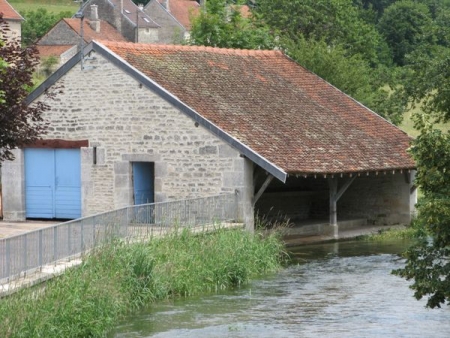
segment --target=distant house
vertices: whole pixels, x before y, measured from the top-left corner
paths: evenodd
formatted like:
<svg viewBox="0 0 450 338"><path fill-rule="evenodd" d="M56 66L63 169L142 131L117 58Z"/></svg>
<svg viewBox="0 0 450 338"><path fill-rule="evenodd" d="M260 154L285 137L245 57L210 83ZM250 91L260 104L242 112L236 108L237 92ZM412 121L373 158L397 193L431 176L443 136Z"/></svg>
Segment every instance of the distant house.
<svg viewBox="0 0 450 338"><path fill-rule="evenodd" d="M9 38L21 40L21 24L24 19L6 0L0 0L0 13L2 13L5 20L8 23L10 31L8 35Z"/></svg>
<svg viewBox="0 0 450 338"><path fill-rule="evenodd" d="M144 12L142 6L138 6L131 0L88 0L83 6L81 10L86 18L91 17L92 5L97 5L98 17L102 20L107 22L111 25L127 40L131 42L148 43L156 43L159 39L158 35L159 33L160 25Z"/></svg>
<svg viewBox="0 0 450 338"><path fill-rule="evenodd" d="M41 58L56 57L58 60L58 65L65 63L79 51L81 40L81 20L77 18L62 19L57 23L41 38L37 42L37 47ZM83 43L86 44L96 39L123 42L127 40L113 27L107 22L99 19L96 10L92 10L91 17L83 19Z"/></svg>
<svg viewBox="0 0 450 338"><path fill-rule="evenodd" d="M150 0L144 8L144 11L156 22L160 25L159 36L158 43L179 43L189 38L189 33L191 29L191 18L199 14L200 10L200 3L194 0Z"/></svg>
<svg viewBox="0 0 450 338"><path fill-rule="evenodd" d="M415 201L414 176L415 164L407 151L410 141L409 137L395 126L278 51L224 49L205 47L141 44L93 40L86 48L87 56L82 69L78 55L71 59L29 95L29 104L39 101L50 103L51 109L44 116L50 127L42 140L26 148L14 150L16 160L2 163L3 205L5 219L46 218L75 218L139 203L135 196L140 187L135 176L144 177L150 188L146 200L159 202L234 192L238 194L240 219L253 228L254 214L287 216L293 222L315 219L327 219L335 227L345 219L362 219L371 224L410 223ZM62 85L64 89L51 102L42 94Z"/></svg>
<svg viewBox="0 0 450 338"><path fill-rule="evenodd" d="M202 7L206 5L204 0L150 0L144 8L144 11L156 22L160 25L159 36L158 43L179 43L189 39L192 26L192 19L199 15ZM239 10L242 16L247 18L251 15L250 8L246 5L237 6L233 5L227 9Z"/></svg>

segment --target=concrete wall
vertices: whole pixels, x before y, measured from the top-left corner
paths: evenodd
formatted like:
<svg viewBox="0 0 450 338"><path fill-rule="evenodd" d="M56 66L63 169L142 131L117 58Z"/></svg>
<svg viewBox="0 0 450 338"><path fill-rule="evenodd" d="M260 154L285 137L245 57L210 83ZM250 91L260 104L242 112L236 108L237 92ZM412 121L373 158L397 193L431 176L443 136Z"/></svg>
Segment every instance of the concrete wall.
<svg viewBox="0 0 450 338"><path fill-rule="evenodd" d="M89 140L89 148L82 148L81 164L82 172L82 215L85 216L133 204L132 161L147 161L155 163L155 201L159 202L187 198L207 196L239 190L242 204L241 217L250 220L254 217L250 201L253 195L252 180L252 163L241 157L239 153L164 100L100 56L94 54L95 59L86 60L85 66L95 69L81 71L79 64L68 72L59 82L63 86L63 93L58 95L56 101L48 101L52 109L42 117L51 123L45 139ZM14 202L15 207L5 201L22 201L24 194L23 184L14 186L12 182L9 189L7 184L3 189L5 219L16 217L24 219L24 203ZM7 180L23 182L23 172L22 153L17 151L17 160L4 167L2 179ZM96 147L97 159L94 165L93 147Z"/></svg>
<svg viewBox="0 0 450 338"><path fill-rule="evenodd" d="M144 10L151 18L161 26L158 33L159 35L159 43L180 43L184 41L186 29L169 13L155 0L151 0L144 9Z"/></svg>

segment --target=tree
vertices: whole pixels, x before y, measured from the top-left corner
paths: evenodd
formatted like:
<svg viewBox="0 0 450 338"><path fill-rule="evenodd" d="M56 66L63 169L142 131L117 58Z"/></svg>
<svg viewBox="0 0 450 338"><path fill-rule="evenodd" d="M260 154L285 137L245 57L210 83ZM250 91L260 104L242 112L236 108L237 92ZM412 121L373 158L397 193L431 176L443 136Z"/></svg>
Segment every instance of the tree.
<svg viewBox="0 0 450 338"><path fill-rule="evenodd" d="M235 2L224 0L210 0L206 2L206 8L196 17L192 19L192 28L190 34L190 44L227 48L250 49L269 49L274 47L274 39L267 27L253 20L252 17L243 17L241 10L242 1Z"/></svg>
<svg viewBox="0 0 450 338"><path fill-rule="evenodd" d="M423 196L417 206L418 214L415 225L419 230L416 243L406 252L406 263L404 268L393 271L393 273L415 282L410 286L414 291L414 296L418 299L428 295L427 307L436 308L446 303L450 305L450 229L449 225L450 214L450 133L444 133L426 124L422 128L422 133L413 143L411 150L417 164L418 173L415 181Z"/></svg>
<svg viewBox="0 0 450 338"><path fill-rule="evenodd" d="M408 65L404 67L404 71L407 75L405 77L404 83L401 89L403 96L409 98L413 105L419 104L428 117L432 117L434 122L446 122L450 121L450 48L437 46L425 47L419 49L410 55L407 59ZM420 124L416 124L420 128L424 127Z"/></svg>
<svg viewBox="0 0 450 338"><path fill-rule="evenodd" d="M18 40L7 40L5 34L8 28L6 23L0 14L0 60L3 60L2 79L0 83L0 92L4 93L2 101L0 104L0 161L13 159L12 149L34 142L41 134L45 132L46 126L42 118L42 114L50 107L42 102L38 102L31 106L27 105L25 100L28 94L28 89L33 86L33 73L39 61L35 47L29 47L22 49Z"/></svg>
<svg viewBox="0 0 450 338"><path fill-rule="evenodd" d="M383 48L383 40L373 25L368 24L362 17L362 13L357 6L354 6L352 0L304 0L300 1L284 0L258 0L255 10L257 17L275 30L282 37L287 37L294 40L301 36L308 40L323 41L330 46L339 45L343 46L348 56L359 54L373 65L377 65L382 58Z"/></svg>
<svg viewBox="0 0 450 338"><path fill-rule="evenodd" d="M385 38L393 54L393 59L396 64L404 67L406 55L414 51L417 47L427 45L433 45L435 40L434 33L434 24L429 9L425 4L413 2L408 0L403 0L394 3L386 9L378 24L378 29Z"/></svg>
<svg viewBox="0 0 450 338"><path fill-rule="evenodd" d="M450 304L450 143L450 133L441 131L434 127L435 122L450 122L450 49L439 46L430 49L426 48L419 50L409 57L408 64L405 69L409 72L403 87L405 96L410 98L413 103L420 103L424 112L415 114L415 126L422 133L413 141L411 152L417 164L417 176L415 182L416 186L421 190L423 196L417 205L417 217L413 224L418 228L417 242L405 253L406 260L405 267L394 271L394 273L409 280L413 280L412 288L417 299L428 296L427 306L432 308L439 307L443 304Z"/></svg>
<svg viewBox="0 0 450 338"><path fill-rule="evenodd" d="M69 11L64 11L57 14L52 13L48 12L46 8L39 8L35 11L24 11L20 14L26 19L22 24L22 41L25 46L35 43L38 39L45 35L59 20L63 18L72 17L73 13Z"/></svg>

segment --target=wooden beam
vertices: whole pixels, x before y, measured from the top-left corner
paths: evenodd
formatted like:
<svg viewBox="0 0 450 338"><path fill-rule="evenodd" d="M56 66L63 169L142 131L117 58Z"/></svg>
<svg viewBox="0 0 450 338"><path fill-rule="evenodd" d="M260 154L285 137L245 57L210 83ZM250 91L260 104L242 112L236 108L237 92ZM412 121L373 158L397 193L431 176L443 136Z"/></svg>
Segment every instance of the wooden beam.
<svg viewBox="0 0 450 338"><path fill-rule="evenodd" d="M339 201L339 200L348 188L353 182L356 178L356 176L349 178L339 190L337 193L336 200L336 202Z"/></svg>
<svg viewBox="0 0 450 338"><path fill-rule="evenodd" d="M89 141L87 140L73 140L53 139L40 139L42 140L37 140L31 144L26 145L22 148L58 148L75 149L83 147L88 147L89 145Z"/></svg>
<svg viewBox="0 0 450 338"><path fill-rule="evenodd" d="M252 202L253 204L254 207L255 205L266 189L269 185L272 180L273 180L274 176L273 176L269 174L265 181L257 193L254 197Z"/></svg>

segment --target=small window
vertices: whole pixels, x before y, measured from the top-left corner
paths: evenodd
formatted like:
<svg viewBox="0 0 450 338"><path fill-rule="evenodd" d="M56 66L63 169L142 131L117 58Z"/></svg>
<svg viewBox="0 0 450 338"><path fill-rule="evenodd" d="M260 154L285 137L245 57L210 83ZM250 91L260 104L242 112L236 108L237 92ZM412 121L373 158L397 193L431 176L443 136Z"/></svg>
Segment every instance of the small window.
<svg viewBox="0 0 450 338"><path fill-rule="evenodd" d="M145 22L146 21L147 23L151 23L149 22L151 21L146 18L143 18Z"/></svg>
<svg viewBox="0 0 450 338"><path fill-rule="evenodd" d="M125 13L130 14L132 13L128 10L126 8L125 11L124 9Z"/></svg>

